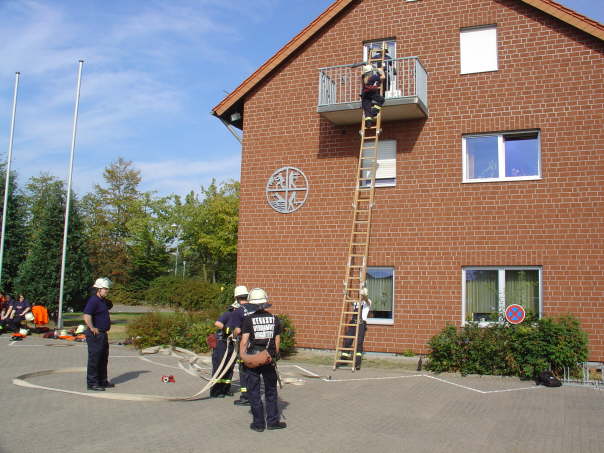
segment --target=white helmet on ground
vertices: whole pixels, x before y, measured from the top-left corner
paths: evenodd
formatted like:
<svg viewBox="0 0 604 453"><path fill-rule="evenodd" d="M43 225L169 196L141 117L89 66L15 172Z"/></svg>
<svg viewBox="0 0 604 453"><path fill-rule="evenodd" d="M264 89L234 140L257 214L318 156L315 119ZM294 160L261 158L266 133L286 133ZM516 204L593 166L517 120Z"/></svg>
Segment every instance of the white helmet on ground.
<svg viewBox="0 0 604 453"><path fill-rule="evenodd" d="M104 277L100 278L97 278L93 286L94 288L103 289L108 289L110 288L112 283L111 282L108 278Z"/></svg>
<svg viewBox="0 0 604 453"><path fill-rule="evenodd" d="M242 285L241 286L237 286L234 290L234 296L235 298L240 297L247 297L248 295L248 291L246 286Z"/></svg>
<svg viewBox="0 0 604 453"><path fill-rule="evenodd" d="M248 298L248 302L254 304L263 304L268 302L268 297L266 293L263 289L259 288L253 288L249 293Z"/></svg>

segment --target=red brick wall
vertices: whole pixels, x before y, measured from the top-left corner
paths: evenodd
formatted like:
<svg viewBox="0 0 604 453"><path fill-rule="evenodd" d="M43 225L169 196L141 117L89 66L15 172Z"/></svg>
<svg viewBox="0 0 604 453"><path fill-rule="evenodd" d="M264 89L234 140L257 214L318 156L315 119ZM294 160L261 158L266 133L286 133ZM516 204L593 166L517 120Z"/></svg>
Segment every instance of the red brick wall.
<svg viewBox="0 0 604 453"><path fill-rule="evenodd" d="M377 189L368 265L395 267L395 325L369 327L365 349L371 351L400 352L405 350L426 351L426 341L448 322L461 323L461 271L463 266L543 266L543 308L545 315L575 314L590 334L590 358L604 361L604 227L604 42L515 0L422 0L413 2L375 0L358 2L305 46L245 100L238 267L238 283L266 288L277 313L287 313L295 322L299 347L333 348L342 296L342 286L352 214L351 206L359 144L358 127L336 127L316 113L319 67L358 62L362 57L362 41L396 36L398 56L418 56L428 73L429 119L385 123L383 139L397 139L397 187ZM542 180L462 184L461 134L537 128L541 130ZM499 71L460 75L459 29L466 26L497 24ZM285 165L298 166L309 178L310 190L306 205L292 214L278 214L266 203L265 186L273 171Z"/></svg>

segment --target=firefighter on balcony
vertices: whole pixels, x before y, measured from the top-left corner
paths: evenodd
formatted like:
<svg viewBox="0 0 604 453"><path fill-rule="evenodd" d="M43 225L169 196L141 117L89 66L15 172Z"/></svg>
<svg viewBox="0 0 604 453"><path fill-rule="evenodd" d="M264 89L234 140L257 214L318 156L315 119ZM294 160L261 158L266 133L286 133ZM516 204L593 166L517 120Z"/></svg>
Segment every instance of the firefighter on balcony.
<svg viewBox="0 0 604 453"><path fill-rule="evenodd" d="M380 68L376 68L370 64L362 65L362 79L361 102L364 114L365 127L371 127L375 121L375 117L378 115L385 100L381 93L382 83L384 81L385 77L384 71Z"/></svg>
<svg viewBox="0 0 604 453"><path fill-rule="evenodd" d="M278 376L274 363L279 357L281 326L278 318L267 311L266 308L270 307L266 293L263 289L255 288L249 292L249 305L254 305L257 309L244 319L242 326L242 337L239 347L247 377L248 393L253 419L250 429L261 433L265 428L270 430L286 428L286 423L280 421L277 386ZM264 406L261 397L261 379L264 383L265 404Z"/></svg>
<svg viewBox="0 0 604 453"><path fill-rule="evenodd" d="M361 366L363 347L366 329L368 315L371 308L372 301L368 297L368 291L366 287L360 289L360 310L361 320L359 324L357 347L355 355L355 367L358 371ZM348 348L352 347L353 339L347 337L344 341L344 347ZM353 336L355 332L355 326L348 326L346 334L348 336ZM355 313L350 320L350 324L356 324L357 320L357 316ZM351 354L347 352L342 352L342 358L349 359L351 358ZM355 302L353 305L353 310L359 313L359 302Z"/></svg>

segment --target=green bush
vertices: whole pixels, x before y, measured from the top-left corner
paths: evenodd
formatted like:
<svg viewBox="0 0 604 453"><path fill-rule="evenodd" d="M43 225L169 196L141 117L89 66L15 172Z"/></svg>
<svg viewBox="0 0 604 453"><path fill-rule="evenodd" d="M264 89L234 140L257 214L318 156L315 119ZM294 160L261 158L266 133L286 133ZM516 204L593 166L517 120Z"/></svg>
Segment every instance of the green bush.
<svg viewBox="0 0 604 453"><path fill-rule="evenodd" d="M291 354L295 351L295 329L292 322L287 315L277 315L281 323L282 328L280 348L280 353L283 358Z"/></svg>
<svg viewBox="0 0 604 453"><path fill-rule="evenodd" d="M431 349L427 369L437 372L451 371L467 374L514 375L524 378L533 378L541 372L550 369L561 375L563 367L575 368L578 363L587 360L587 336L576 319L567 316L556 320L545 318L529 324L514 325L504 324L496 324L482 329L473 323L458 329L450 324L428 342Z"/></svg>
<svg viewBox="0 0 604 453"><path fill-rule="evenodd" d="M180 347L197 352L209 352L206 340L207 336L215 331L214 322L216 318L205 313L147 313L130 322L127 327L127 336L132 338L135 346L141 349L148 347L160 345L168 345ZM281 345L281 355L285 357L295 351L295 330L291 321L286 315L278 315L282 324Z"/></svg>
<svg viewBox="0 0 604 453"><path fill-rule="evenodd" d="M147 313L128 324L127 335L132 338L135 346L142 349L148 347L160 345L168 345L185 348L197 352L208 352L209 349L206 342L207 335L214 332L213 320L208 318L205 314L197 313Z"/></svg>
<svg viewBox="0 0 604 453"><path fill-rule="evenodd" d="M141 305L141 295L138 291L132 290L128 288L121 284L116 284L111 288L110 297L111 301L115 304L120 304L133 306L134 305Z"/></svg>
<svg viewBox="0 0 604 453"><path fill-rule="evenodd" d="M168 306L185 311L189 311L204 310L213 307L220 307L223 303L225 290L221 290L221 284L209 283L197 278L183 278L172 276L163 276L156 279L151 282L148 289L144 291L143 296L146 302L153 305Z"/></svg>

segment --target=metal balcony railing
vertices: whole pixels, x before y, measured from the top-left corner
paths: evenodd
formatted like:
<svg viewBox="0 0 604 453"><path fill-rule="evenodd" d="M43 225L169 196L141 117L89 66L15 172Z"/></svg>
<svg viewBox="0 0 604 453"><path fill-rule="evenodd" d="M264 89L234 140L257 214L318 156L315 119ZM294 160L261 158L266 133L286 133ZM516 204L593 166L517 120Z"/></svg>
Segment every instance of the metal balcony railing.
<svg viewBox="0 0 604 453"><path fill-rule="evenodd" d="M386 99L386 106L389 100L409 98L418 98L426 109L428 105L427 88L427 74L420 62L418 57L406 57L389 60L385 64L386 77L384 85L384 95ZM341 65L319 69L319 96L318 103L319 111L324 111L331 106L360 102L361 74L361 68L357 65Z"/></svg>

